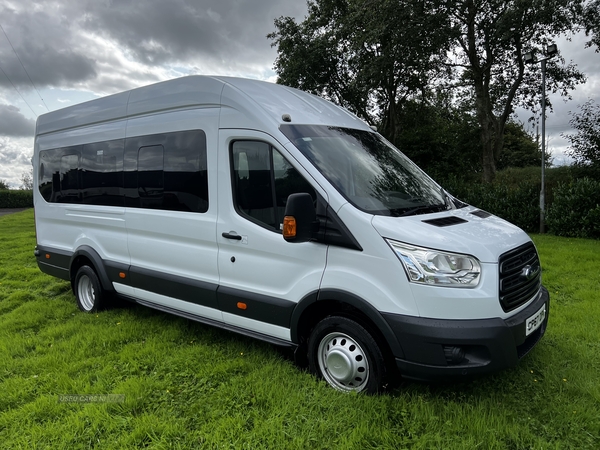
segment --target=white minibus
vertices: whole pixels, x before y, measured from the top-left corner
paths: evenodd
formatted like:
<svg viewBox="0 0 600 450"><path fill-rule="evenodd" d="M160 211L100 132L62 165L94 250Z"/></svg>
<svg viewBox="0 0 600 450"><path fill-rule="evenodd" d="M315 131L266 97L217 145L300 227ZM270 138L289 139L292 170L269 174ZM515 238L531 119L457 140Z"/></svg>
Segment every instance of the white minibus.
<svg viewBox="0 0 600 450"><path fill-rule="evenodd" d="M344 109L318 97L285 86L254 80L214 76L190 76L151 85L47 113L37 119L34 155L34 195L37 263L43 272L70 281L80 310L94 313L116 297L293 349L296 361L338 390L376 392L397 376L427 380L469 377L513 366L536 345L545 332L549 313L549 294L541 283L541 269L537 250L528 235L510 223L454 198L368 125Z"/></svg>

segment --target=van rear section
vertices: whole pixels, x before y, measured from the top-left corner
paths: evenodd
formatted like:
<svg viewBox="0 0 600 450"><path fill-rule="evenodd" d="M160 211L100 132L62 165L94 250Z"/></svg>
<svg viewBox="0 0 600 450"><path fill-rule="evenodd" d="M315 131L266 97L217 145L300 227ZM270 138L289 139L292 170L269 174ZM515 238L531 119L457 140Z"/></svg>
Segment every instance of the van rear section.
<svg viewBox="0 0 600 450"><path fill-rule="evenodd" d="M341 391L377 392L398 376L428 380L481 375L513 366L535 346L546 331L550 307L548 292L542 285L540 260L531 239L516 226L454 198L373 129L347 111L317 97L285 86L239 78L193 76L163 82L45 114L37 119L34 155L34 198L38 265L44 273L70 281L79 309L93 313L110 305L114 299L123 299L292 349L296 362Z"/></svg>

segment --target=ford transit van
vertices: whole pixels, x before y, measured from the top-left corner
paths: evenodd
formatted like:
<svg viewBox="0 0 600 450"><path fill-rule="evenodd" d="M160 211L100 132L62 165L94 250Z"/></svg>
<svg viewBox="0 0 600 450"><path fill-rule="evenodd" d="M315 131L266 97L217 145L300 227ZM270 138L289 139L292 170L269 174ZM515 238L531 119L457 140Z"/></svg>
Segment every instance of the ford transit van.
<svg viewBox="0 0 600 450"><path fill-rule="evenodd" d="M43 272L70 281L80 310L95 313L113 296L293 349L296 360L338 390L376 392L396 376L426 380L477 375L513 366L536 345L546 330L550 298L541 283L541 269L537 250L527 234L512 224L454 198L373 129L348 111L320 98L292 88L260 81L226 77L190 76L140 88L47 113L37 119L34 158L34 197L38 266Z"/></svg>

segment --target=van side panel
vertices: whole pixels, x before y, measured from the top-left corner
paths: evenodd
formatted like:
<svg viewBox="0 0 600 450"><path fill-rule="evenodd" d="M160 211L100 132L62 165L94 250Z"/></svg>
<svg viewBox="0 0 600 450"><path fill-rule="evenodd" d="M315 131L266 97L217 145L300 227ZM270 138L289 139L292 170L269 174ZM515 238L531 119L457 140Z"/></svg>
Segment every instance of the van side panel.
<svg viewBox="0 0 600 450"><path fill-rule="evenodd" d="M94 154L101 158L105 147L87 149L90 142L111 142L116 149L112 148L112 164L117 177L122 175L123 159L122 150L125 134L125 120L116 120L97 124L82 128L75 128L36 136L34 164L34 197L37 243L49 252L64 253L70 256L80 247L89 246L95 250L103 260L124 264L129 264L123 206L108 206L101 204L87 204L92 202L80 192L68 191L70 180L86 180L94 175L93 170L81 169ZM100 197L108 192L112 195L122 195L122 188L109 186L107 188L85 193ZM41 116L38 125L38 132L54 121L44 117L52 115ZM99 117L105 117L98 111ZM97 176L104 176L98 171ZM50 262L53 258L43 260ZM65 118L65 125L69 121Z"/></svg>
<svg viewBox="0 0 600 450"><path fill-rule="evenodd" d="M135 296L150 302L172 308L180 308L184 301L214 309L208 315L213 319L220 320L221 314L216 309L216 291L219 281L217 266L217 245L215 241L217 216L216 172L217 162L216 149L219 108L208 108L175 111L132 118L128 120L125 164L127 243L131 259L131 283ZM172 176L185 176L189 164L187 150L200 154L200 165L206 178L193 178L183 184L194 189L200 184L207 184L206 198L200 203L179 192L169 192L166 184L157 196L150 193L142 184L143 166L149 163L145 159L151 147L160 147L164 167L150 179L162 178L168 184L168 170L174 170ZM175 142L182 134L191 137L179 142ZM201 308L193 308L197 314L207 313ZM195 148L180 148L188 146Z"/></svg>

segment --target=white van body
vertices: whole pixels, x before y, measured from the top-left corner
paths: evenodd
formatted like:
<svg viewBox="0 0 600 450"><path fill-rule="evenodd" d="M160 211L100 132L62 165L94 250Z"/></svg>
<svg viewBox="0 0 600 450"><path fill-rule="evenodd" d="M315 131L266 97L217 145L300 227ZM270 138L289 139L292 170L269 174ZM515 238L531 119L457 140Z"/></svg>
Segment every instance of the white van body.
<svg viewBox="0 0 600 450"><path fill-rule="evenodd" d="M259 81L225 77L190 76L140 88L41 115L37 120L34 157L34 198L38 265L43 272L71 281L80 309L94 312L110 294L191 319L296 349L298 363L305 363L337 389L375 392L398 370L405 377L423 379L481 374L514 365L543 337L548 319L550 297L542 285L538 254L528 235L508 222L455 200L355 115L322 99L289 87ZM288 194L310 195L311 235L303 240L282 237L284 210L294 202Z"/></svg>

